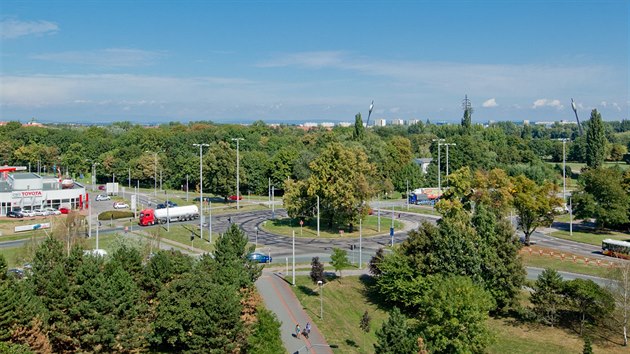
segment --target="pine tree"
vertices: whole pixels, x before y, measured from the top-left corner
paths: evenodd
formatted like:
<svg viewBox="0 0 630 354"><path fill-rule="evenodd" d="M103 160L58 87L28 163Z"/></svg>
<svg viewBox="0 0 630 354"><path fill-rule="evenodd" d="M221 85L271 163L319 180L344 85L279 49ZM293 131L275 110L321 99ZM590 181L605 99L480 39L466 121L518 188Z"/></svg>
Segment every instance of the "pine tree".
<svg viewBox="0 0 630 354"><path fill-rule="evenodd" d="M241 288L252 286L262 272L262 268L252 261L247 259L247 254L254 251L254 246L247 247L248 240L247 236L236 224L232 224L220 239L215 244L214 259L210 260L211 268L211 272L214 282L221 284L233 284Z"/></svg>
<svg viewBox="0 0 630 354"><path fill-rule="evenodd" d="M531 301L534 306L534 310L539 316L542 321L552 326L558 321L558 313L564 301L562 294L564 287L564 283L558 272L552 269L545 269L539 276L534 287L534 292L531 296Z"/></svg>
<svg viewBox="0 0 630 354"><path fill-rule="evenodd" d="M381 246L377 251L375 255L371 258L368 265L369 271L372 276L378 277L382 272L380 268L380 265L384 258L385 257L384 250Z"/></svg>
<svg viewBox="0 0 630 354"><path fill-rule="evenodd" d="M389 318L376 333L378 343L374 344L376 354L403 354L416 353L418 350L416 337L411 333L407 323L407 318L401 313L399 309L395 307L390 313Z"/></svg>
<svg viewBox="0 0 630 354"><path fill-rule="evenodd" d="M353 135L353 139L356 140L361 140L364 138L365 134L365 128L363 124L361 113L357 113L355 116L355 121Z"/></svg>
<svg viewBox="0 0 630 354"><path fill-rule="evenodd" d="M314 284L320 281L325 281L324 268L323 264L319 261L319 257L313 257L312 259L310 277Z"/></svg>
<svg viewBox="0 0 630 354"><path fill-rule="evenodd" d="M605 134L604 127L601 115L595 108L591 113L591 117L588 123L588 128L586 136L586 163L589 168L598 168L602 166L605 157L607 140Z"/></svg>

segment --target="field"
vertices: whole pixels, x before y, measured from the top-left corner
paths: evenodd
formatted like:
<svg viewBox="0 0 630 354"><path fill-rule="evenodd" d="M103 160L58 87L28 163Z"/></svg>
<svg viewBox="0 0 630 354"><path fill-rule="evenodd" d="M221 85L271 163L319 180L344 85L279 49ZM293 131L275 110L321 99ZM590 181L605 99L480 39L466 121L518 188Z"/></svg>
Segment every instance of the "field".
<svg viewBox="0 0 630 354"><path fill-rule="evenodd" d="M305 223L301 229L297 219L284 218L282 219L275 219L264 222L261 226L262 229L268 232L281 235L290 236L294 230L296 237L317 237L317 229L316 222ZM378 231L378 217L374 215L366 217L362 226L362 235L367 237L387 233L391 225L391 213L381 215L381 232ZM320 237L325 238L354 237L359 238L359 224L353 225L354 230L350 234L347 227L343 228L326 229L324 221L320 220ZM402 229L403 224L394 218L394 227L395 231Z"/></svg>
<svg viewBox="0 0 630 354"><path fill-rule="evenodd" d="M376 341L375 333L387 318L387 314L378 304L378 300L369 296L365 283L370 279L349 276L330 281L325 285L323 293L324 320L320 320L320 299L318 289L305 275L296 278L297 285L294 290L304 309L317 325L329 343L339 346L333 353L374 353L373 345ZM486 349L488 353L577 353L582 351L583 341L578 335L569 330L536 325L519 323L511 319L491 319L487 320L489 327L495 336L495 343ZM594 353L627 353L627 349L615 343L598 340L593 344ZM359 327L360 319L366 309L372 319L369 333L364 333Z"/></svg>

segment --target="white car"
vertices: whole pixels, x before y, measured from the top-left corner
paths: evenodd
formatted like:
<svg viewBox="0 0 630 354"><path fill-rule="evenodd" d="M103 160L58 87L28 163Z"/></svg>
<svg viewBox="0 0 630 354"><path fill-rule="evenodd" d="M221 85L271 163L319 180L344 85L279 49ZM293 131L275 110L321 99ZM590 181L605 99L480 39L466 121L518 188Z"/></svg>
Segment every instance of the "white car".
<svg viewBox="0 0 630 354"><path fill-rule="evenodd" d="M60 215L61 213L62 212L58 210L51 207L50 207L43 209L49 213L49 215Z"/></svg>
<svg viewBox="0 0 630 354"><path fill-rule="evenodd" d="M22 215L24 215L24 217L32 217L36 216L35 212L31 210L21 210Z"/></svg>
<svg viewBox="0 0 630 354"><path fill-rule="evenodd" d="M111 199L111 197L107 195L97 195L95 199L97 201L106 201Z"/></svg>
<svg viewBox="0 0 630 354"><path fill-rule="evenodd" d="M120 209L129 208L129 205L125 203L121 202L115 202L113 205L114 209Z"/></svg>
<svg viewBox="0 0 630 354"><path fill-rule="evenodd" d="M45 216L49 215L49 212L44 209L36 209L34 210L35 216Z"/></svg>

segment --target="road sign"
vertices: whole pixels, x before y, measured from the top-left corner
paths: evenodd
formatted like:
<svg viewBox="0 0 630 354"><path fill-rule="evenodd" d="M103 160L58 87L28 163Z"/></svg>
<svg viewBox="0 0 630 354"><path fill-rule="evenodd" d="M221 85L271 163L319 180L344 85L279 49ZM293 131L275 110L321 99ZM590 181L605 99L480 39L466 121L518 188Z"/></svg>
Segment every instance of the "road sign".
<svg viewBox="0 0 630 354"><path fill-rule="evenodd" d="M303 226L304 223L303 220L300 220L299 224L301 225L299 226Z"/></svg>
<svg viewBox="0 0 630 354"><path fill-rule="evenodd" d="M390 229L390 236L393 237L394 235L394 229L392 226Z"/></svg>

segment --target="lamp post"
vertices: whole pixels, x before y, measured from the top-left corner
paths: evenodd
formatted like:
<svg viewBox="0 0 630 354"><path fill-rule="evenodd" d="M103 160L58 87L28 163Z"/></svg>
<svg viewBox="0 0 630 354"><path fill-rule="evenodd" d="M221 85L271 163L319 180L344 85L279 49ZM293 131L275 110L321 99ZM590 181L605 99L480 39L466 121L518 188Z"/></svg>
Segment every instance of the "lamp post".
<svg viewBox="0 0 630 354"><path fill-rule="evenodd" d="M324 320L323 319L323 283L320 279L317 283L319 287L320 297L320 319Z"/></svg>
<svg viewBox="0 0 630 354"><path fill-rule="evenodd" d="M292 234L292 285L295 286L295 275L296 277L295 270L295 231L293 231Z"/></svg>
<svg viewBox="0 0 630 354"><path fill-rule="evenodd" d="M359 269L362 269L362 218L360 218L359 221L360 222L359 229Z"/></svg>
<svg viewBox="0 0 630 354"><path fill-rule="evenodd" d="M255 229L256 235L255 244L255 248L257 248L257 242L259 230L259 229L256 225Z"/></svg>
<svg viewBox="0 0 630 354"><path fill-rule="evenodd" d="M188 203L189 199L189 183L188 178L189 180L189 176L187 173L186 178L186 200Z"/></svg>
<svg viewBox="0 0 630 354"><path fill-rule="evenodd" d="M566 206L566 143L568 139L567 138L563 138L559 140L561 140L563 144L563 202Z"/></svg>
<svg viewBox="0 0 630 354"><path fill-rule="evenodd" d="M437 142L438 148L438 188L440 195L441 193L441 161L440 148L445 139L432 139L433 142Z"/></svg>
<svg viewBox="0 0 630 354"><path fill-rule="evenodd" d="M232 138L231 140L236 142L237 147L236 168L236 193L237 209L238 211L240 207L239 202L239 174L239 141L241 140L245 140L242 138Z"/></svg>
<svg viewBox="0 0 630 354"><path fill-rule="evenodd" d="M447 179L449 175L449 146L456 146L456 144L454 143L445 143L442 145L446 146L446 173ZM448 179L447 180L447 186L448 184Z"/></svg>
<svg viewBox="0 0 630 354"><path fill-rule="evenodd" d="M95 189L96 177L96 165L100 165L99 164L98 162L94 162L93 164L92 162L92 178L91 176L92 184L92 191L96 190Z"/></svg>
<svg viewBox="0 0 630 354"><path fill-rule="evenodd" d="M193 144L193 146L198 147L199 147L200 155L200 211L199 209L200 215L200 238L203 239L203 186L202 181L203 183L202 170L202 159L203 155L202 151L204 146L206 147L210 145L209 144L205 144L201 143L203 144Z"/></svg>

